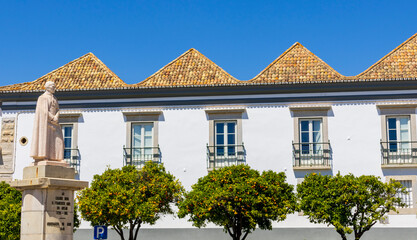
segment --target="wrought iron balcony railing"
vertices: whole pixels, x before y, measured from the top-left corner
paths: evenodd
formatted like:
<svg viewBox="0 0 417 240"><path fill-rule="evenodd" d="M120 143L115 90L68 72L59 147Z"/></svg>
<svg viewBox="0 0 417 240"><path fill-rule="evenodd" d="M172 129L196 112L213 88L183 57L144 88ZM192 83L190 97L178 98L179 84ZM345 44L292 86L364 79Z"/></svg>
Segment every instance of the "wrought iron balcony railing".
<svg viewBox="0 0 417 240"><path fill-rule="evenodd" d="M246 161L246 151L244 145L217 145L211 146L207 145L207 169L214 169L233 165L244 164Z"/></svg>
<svg viewBox="0 0 417 240"><path fill-rule="evenodd" d="M384 142L380 141L381 149L381 165L394 165L413 164L417 164L417 141L394 141Z"/></svg>
<svg viewBox="0 0 417 240"><path fill-rule="evenodd" d="M146 162L151 161L155 162L156 163L161 163L161 159L162 157L161 152L159 146L157 147L125 147L123 148L124 154L124 164L127 165L133 165L140 168L144 166Z"/></svg>
<svg viewBox="0 0 417 240"><path fill-rule="evenodd" d="M306 143L293 143L293 167L323 167L327 168L331 167L332 155L332 150L329 142L311 143L312 142Z"/></svg>
<svg viewBox="0 0 417 240"><path fill-rule="evenodd" d="M74 168L77 174L79 173L80 169L80 155L78 147L76 148L65 148L64 151L64 159L70 166Z"/></svg>

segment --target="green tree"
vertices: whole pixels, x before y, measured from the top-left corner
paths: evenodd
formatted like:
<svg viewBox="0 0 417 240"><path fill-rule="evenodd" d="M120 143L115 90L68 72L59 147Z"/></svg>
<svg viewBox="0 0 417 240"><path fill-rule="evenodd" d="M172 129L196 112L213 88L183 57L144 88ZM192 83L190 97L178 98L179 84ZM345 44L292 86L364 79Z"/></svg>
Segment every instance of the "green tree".
<svg viewBox="0 0 417 240"><path fill-rule="evenodd" d="M82 217L93 225L99 225L112 226L120 236L122 240L125 239L123 231L124 228L129 229L129 240L135 240L138 235L139 229L143 223L153 224L159 219L162 214L173 213L170 203L177 202L182 195L183 191L183 187L175 177L166 171L162 164L157 164L149 162L140 170L133 166L125 166L121 169L107 169L102 175L95 175L90 187L83 190L78 193L78 206Z"/></svg>
<svg viewBox="0 0 417 240"><path fill-rule="evenodd" d="M0 240L16 240L20 239L21 214L22 196L21 192L12 187L8 184L4 182L0 182ZM78 228L80 224L80 220L78 214L77 207L78 206L74 205L74 227L73 231L75 232Z"/></svg>
<svg viewBox="0 0 417 240"><path fill-rule="evenodd" d="M22 193L13 188L8 184L4 182L0 182L0 239L5 240L16 240L20 239L20 229L21 211L22 197Z"/></svg>
<svg viewBox="0 0 417 240"><path fill-rule="evenodd" d="M312 223L322 223L334 226L336 231L339 233L342 239L347 240L347 234L354 232L356 240L360 239L365 232L371 229L372 226L386 214L390 211L396 211L396 206L402 207L404 205L396 195L399 191L405 191L402 187L400 183L392 181L388 183L383 183L379 177L371 176L364 176L356 177L351 174L343 176L339 173L333 177L313 173L306 176L303 182L297 186L297 192L299 200L299 207Z"/></svg>
<svg viewBox="0 0 417 240"><path fill-rule="evenodd" d="M211 222L217 225L224 227L224 231L228 233L234 240L244 240L257 226L261 229L272 229L272 225L271 221L281 221L285 219L287 214L294 212L296 200L293 191L293 186L285 182L286 177L284 173L276 173L272 171L263 172L262 174L246 165L237 165L214 170L207 175L199 179L197 183L192 186L192 190L185 195L185 199L180 203L178 216L182 218L188 215L193 225L200 228Z"/></svg>

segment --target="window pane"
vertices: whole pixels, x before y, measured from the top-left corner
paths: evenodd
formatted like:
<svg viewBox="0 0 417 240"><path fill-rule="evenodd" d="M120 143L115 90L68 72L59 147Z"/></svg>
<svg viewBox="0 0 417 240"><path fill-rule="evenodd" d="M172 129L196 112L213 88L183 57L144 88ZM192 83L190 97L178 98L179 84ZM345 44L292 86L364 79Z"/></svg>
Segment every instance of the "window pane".
<svg viewBox="0 0 417 240"><path fill-rule="evenodd" d="M223 145L224 143L224 135L220 134L216 136L216 144L219 145Z"/></svg>
<svg viewBox="0 0 417 240"><path fill-rule="evenodd" d="M309 144L302 144L301 147L302 154L309 154Z"/></svg>
<svg viewBox="0 0 417 240"><path fill-rule="evenodd" d="M400 125L400 129L403 130L408 130L408 123L409 119L407 118L399 118Z"/></svg>
<svg viewBox="0 0 417 240"><path fill-rule="evenodd" d="M396 141L397 139L397 132L394 128L394 130L389 130L389 141Z"/></svg>
<svg viewBox="0 0 417 240"><path fill-rule="evenodd" d="M133 133L132 135L140 136L141 134L142 125L133 125L132 128L132 133Z"/></svg>
<svg viewBox="0 0 417 240"><path fill-rule="evenodd" d="M64 140L64 144L65 148L71 148L72 147L71 144L71 138L65 138Z"/></svg>
<svg viewBox="0 0 417 240"><path fill-rule="evenodd" d="M303 133L301 133L301 142L309 142L309 133L307 132Z"/></svg>
<svg viewBox="0 0 417 240"><path fill-rule="evenodd" d="M139 136L135 136L132 141L132 146L135 147L141 147L141 140L140 136L138 137Z"/></svg>
<svg viewBox="0 0 417 240"><path fill-rule="evenodd" d="M316 154L321 154L322 153L321 150L321 144L313 144L313 153Z"/></svg>
<svg viewBox="0 0 417 240"><path fill-rule="evenodd" d="M224 147L216 147L216 155L219 156L223 156L224 154Z"/></svg>
<svg viewBox="0 0 417 240"><path fill-rule="evenodd" d="M322 142L321 141L321 133L319 132L313 132L313 142L318 143Z"/></svg>
<svg viewBox="0 0 417 240"><path fill-rule="evenodd" d="M227 132L230 133L235 133L235 123L227 123Z"/></svg>
<svg viewBox="0 0 417 240"><path fill-rule="evenodd" d="M224 123L216 123L216 133L224 133Z"/></svg>
<svg viewBox="0 0 417 240"><path fill-rule="evenodd" d="M400 150L401 148L402 152L407 152L409 154L411 152L410 149L410 143L406 142L407 143L401 143L399 144L400 146Z"/></svg>
<svg viewBox="0 0 417 240"><path fill-rule="evenodd" d="M396 118L389 118L388 121L388 128L391 129L396 129Z"/></svg>
<svg viewBox="0 0 417 240"><path fill-rule="evenodd" d="M307 125L309 125L309 121L301 121L300 123L301 127L301 131L308 131L309 130L309 126Z"/></svg>
<svg viewBox="0 0 417 240"><path fill-rule="evenodd" d="M144 147L152 147L153 143L152 142L152 137L150 136L145 136L144 141Z"/></svg>
<svg viewBox="0 0 417 240"><path fill-rule="evenodd" d="M67 149L64 149L64 159L70 159L71 157L71 150Z"/></svg>
<svg viewBox="0 0 417 240"><path fill-rule="evenodd" d="M233 134L229 134L228 137L228 145L234 145L235 143L235 135Z"/></svg>
<svg viewBox="0 0 417 240"><path fill-rule="evenodd" d="M72 135L72 127L68 126L67 126L65 127L64 128L64 137L71 137Z"/></svg>
<svg viewBox="0 0 417 240"><path fill-rule="evenodd" d="M229 150L227 150L228 152L229 157L231 155L235 155L235 147L234 146L226 148Z"/></svg>
<svg viewBox="0 0 417 240"><path fill-rule="evenodd" d="M401 130L400 133L400 141L409 141L409 134L408 130Z"/></svg>
<svg viewBox="0 0 417 240"><path fill-rule="evenodd" d="M320 131L321 121L319 120L314 120L312 121L313 127L313 131Z"/></svg>
<svg viewBox="0 0 417 240"><path fill-rule="evenodd" d="M390 143L389 146L390 150L389 148L390 152L397 152L397 143Z"/></svg>
<svg viewBox="0 0 417 240"><path fill-rule="evenodd" d="M132 147L139 148L137 147L142 147L141 144L142 141L141 136L142 125L132 125Z"/></svg>
<svg viewBox="0 0 417 240"><path fill-rule="evenodd" d="M144 125L145 135L146 136L151 136L152 134L152 125Z"/></svg>
<svg viewBox="0 0 417 240"><path fill-rule="evenodd" d="M401 198L402 202L406 204L405 208L411 208L413 207L413 203L412 186L412 181L410 180L401 180L399 181L404 188L406 188L406 193L397 193L397 197Z"/></svg>

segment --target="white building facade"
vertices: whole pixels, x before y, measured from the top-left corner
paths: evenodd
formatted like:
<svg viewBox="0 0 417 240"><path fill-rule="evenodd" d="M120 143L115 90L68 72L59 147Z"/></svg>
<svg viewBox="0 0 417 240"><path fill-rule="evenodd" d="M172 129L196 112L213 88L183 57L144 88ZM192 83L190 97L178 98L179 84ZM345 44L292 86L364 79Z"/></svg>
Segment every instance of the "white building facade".
<svg viewBox="0 0 417 240"><path fill-rule="evenodd" d="M408 194L401 196L407 207L389 215L386 222L378 223L369 233L365 234L364 239L390 239L400 234L406 239L413 239L417 233L417 122L416 118L417 100L417 37L416 34L364 72L354 77L342 76L298 43L294 45L251 81L238 81L194 49L188 51L147 79L135 85L126 85L92 54L88 54L32 82L0 87L2 133L1 137L2 156L0 163L0 175L7 180L22 178L23 168L33 161L29 156L36 99L41 94L44 81L55 80L61 112L60 120L64 135L66 160L76 168L80 180L91 181L94 175L102 173L108 167L119 168L127 164L140 165L149 160L162 162L168 171L177 177L187 190L211 169L234 164L246 164L259 171L272 169L277 172L285 172L289 183L295 185L303 180L306 174L314 172L327 175L346 174L379 176L384 182L393 179L401 182L408 190ZM323 225L311 224L306 217L296 213L283 222L274 223L274 231L255 231L254 235L266 239L337 239L337 233ZM229 238L211 224L208 230L197 230L186 220L167 216L153 226L143 226L144 236L154 239L180 239L182 231L195 238ZM83 222L76 239L90 239L89 224Z"/></svg>

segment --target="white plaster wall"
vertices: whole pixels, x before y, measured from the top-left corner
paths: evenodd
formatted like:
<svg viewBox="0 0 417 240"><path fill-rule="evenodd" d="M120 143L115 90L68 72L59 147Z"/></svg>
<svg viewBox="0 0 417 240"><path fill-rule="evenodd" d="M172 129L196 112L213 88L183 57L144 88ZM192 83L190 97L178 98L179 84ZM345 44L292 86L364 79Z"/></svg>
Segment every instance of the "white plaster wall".
<svg viewBox="0 0 417 240"><path fill-rule="evenodd" d="M356 175L369 174L383 177L385 173L381 169L380 143L381 133L381 118L374 103L359 104L351 102L333 104L331 112L328 117L328 126L329 138L333 152L333 167L332 172L335 176L339 171L343 174L352 173ZM188 191L200 176L207 175L206 146L209 141L209 123L204 107L191 107L183 108L173 107L163 109L159 129L158 139L162 154L162 160L167 170L177 177ZM310 171L293 171L292 166L292 143L294 132L293 119L287 105L261 105L247 106L242 122L242 137L247 153L247 164L258 170L265 170L284 171L290 184L296 185L298 180ZM78 144L81 156L80 180L91 181L94 175L102 173L108 164L112 168L118 168L123 166L123 147L126 143L126 126L121 109L104 110L84 110L78 125ZM32 161L29 157L33 120L33 113L23 113L18 115L17 139L26 135L30 141L27 146L16 145L16 169L14 178L21 179L23 168ZM285 222L279 223L274 223L273 227L317 227L318 225L310 224L306 218L297 214L289 215ZM192 225L185 220L166 215L153 227L170 228L188 228ZM415 215L390 216L390 225L377 225L381 227L408 226L417 226L417 220ZM84 222L82 226L88 228L89 224ZM410 169L403 172L410 176ZM3 117L7 117L7 112L3 112Z"/></svg>
<svg viewBox="0 0 417 240"><path fill-rule="evenodd" d="M355 175L374 175L382 177L380 144L381 134L381 117L378 113L375 104L340 104L332 107L334 117L328 117L329 133L329 138L333 152L334 165L333 166L333 173L336 174L340 171L341 174L353 173Z"/></svg>
<svg viewBox="0 0 417 240"><path fill-rule="evenodd" d="M123 114L119 111L86 111L83 112L78 124L78 145L81 157L80 170L80 180L91 181L94 175L103 173L108 165L111 168L121 168L123 165L123 145L125 145L126 128L123 122Z"/></svg>

